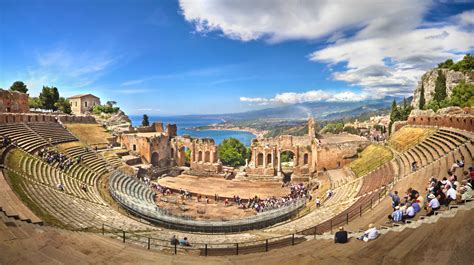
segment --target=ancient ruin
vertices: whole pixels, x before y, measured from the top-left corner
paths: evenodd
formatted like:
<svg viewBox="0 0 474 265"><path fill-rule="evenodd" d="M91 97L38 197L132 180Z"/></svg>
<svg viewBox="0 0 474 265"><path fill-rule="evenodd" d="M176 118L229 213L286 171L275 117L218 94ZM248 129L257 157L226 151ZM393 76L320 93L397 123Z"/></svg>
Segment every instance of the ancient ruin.
<svg viewBox="0 0 474 265"><path fill-rule="evenodd" d="M15 91L0 89L0 112L5 113L22 113L29 112L28 98L28 94Z"/></svg>

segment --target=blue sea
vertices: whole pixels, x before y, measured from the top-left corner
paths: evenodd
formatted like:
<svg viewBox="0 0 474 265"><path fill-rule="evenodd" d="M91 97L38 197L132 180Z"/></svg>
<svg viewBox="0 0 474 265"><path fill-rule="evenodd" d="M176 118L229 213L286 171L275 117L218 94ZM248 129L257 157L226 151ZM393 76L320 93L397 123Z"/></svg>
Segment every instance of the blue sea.
<svg viewBox="0 0 474 265"><path fill-rule="evenodd" d="M165 128L167 123L176 124L178 129L178 135L190 135L191 137L202 138L209 137L215 140L216 144L220 144L224 139L231 138L235 138L239 140L246 145L250 146L252 138L256 138L254 134L247 132L235 131L213 130L189 130L193 127L204 126L213 124L222 123L223 121L219 119L212 119L196 116L149 116L150 124L154 122L162 122ZM131 120L133 126L140 126L142 121L143 115L130 115L129 117Z"/></svg>

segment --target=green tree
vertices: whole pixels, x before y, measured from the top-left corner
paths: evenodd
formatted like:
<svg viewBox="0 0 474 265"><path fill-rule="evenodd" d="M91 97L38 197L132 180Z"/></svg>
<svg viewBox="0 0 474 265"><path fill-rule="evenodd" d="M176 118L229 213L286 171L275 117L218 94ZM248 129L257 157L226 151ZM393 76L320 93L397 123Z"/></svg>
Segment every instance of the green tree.
<svg viewBox="0 0 474 265"><path fill-rule="evenodd" d="M57 108L55 104L59 99L59 93L57 88L53 87L43 86L42 92L40 93L39 97L43 109L52 110L57 110Z"/></svg>
<svg viewBox="0 0 474 265"><path fill-rule="evenodd" d="M42 108L42 104L40 99L37 97L30 97L28 98L29 104L29 108L37 109L41 109Z"/></svg>
<svg viewBox="0 0 474 265"><path fill-rule="evenodd" d="M106 106L111 107L111 108L118 103L115 101L107 101L106 104Z"/></svg>
<svg viewBox="0 0 474 265"><path fill-rule="evenodd" d="M11 85L10 90L13 91L17 91L23 93L27 93L28 91L28 89L26 85L21 81L16 81Z"/></svg>
<svg viewBox="0 0 474 265"><path fill-rule="evenodd" d="M234 166L240 166L245 164L245 159L249 159L249 152L246 151L248 150L245 145L238 140L234 138L228 138L223 141L219 146L218 150L218 154L221 161L224 165L236 167Z"/></svg>
<svg viewBox="0 0 474 265"><path fill-rule="evenodd" d="M425 91L424 86L422 81L420 93L419 105L419 109L423 110L425 106L426 102L425 101Z"/></svg>
<svg viewBox="0 0 474 265"><path fill-rule="evenodd" d="M453 66L454 63L452 59L449 59L444 62L439 64L438 63L438 68L451 68L449 67Z"/></svg>
<svg viewBox="0 0 474 265"><path fill-rule="evenodd" d="M144 114L143 117L142 122L142 126L150 126L149 119L148 115L146 114Z"/></svg>
<svg viewBox="0 0 474 265"><path fill-rule="evenodd" d="M71 105L69 101L70 100L65 99L64 97L60 97L59 99L54 105L58 110L62 112L67 114L71 114L72 110L71 109Z"/></svg>
<svg viewBox="0 0 474 265"><path fill-rule="evenodd" d="M185 152L185 161L189 163L190 161L191 155L191 151L190 149L186 149Z"/></svg>
<svg viewBox="0 0 474 265"><path fill-rule="evenodd" d="M468 84L463 80L453 89L450 100L450 105L454 106L467 107L474 107L474 85Z"/></svg>
<svg viewBox="0 0 474 265"><path fill-rule="evenodd" d="M437 100L435 101L440 102L443 100L447 97L446 86L446 78L442 71L440 70L438 70L438 76L435 82L435 92L433 98L433 100Z"/></svg>

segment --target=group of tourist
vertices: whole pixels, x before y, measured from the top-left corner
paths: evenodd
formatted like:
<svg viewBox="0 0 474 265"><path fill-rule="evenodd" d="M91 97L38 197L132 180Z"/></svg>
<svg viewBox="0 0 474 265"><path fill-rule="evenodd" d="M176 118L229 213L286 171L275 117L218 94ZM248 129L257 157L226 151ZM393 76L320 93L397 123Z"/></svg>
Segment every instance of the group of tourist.
<svg viewBox="0 0 474 265"><path fill-rule="evenodd" d="M464 161L462 159L456 161L448 172L446 177L439 179L432 177L429 180L426 190L427 192L425 196L420 195L420 193L413 188L409 188L403 198L403 199L400 198L397 191L388 194L392 200L393 213L387 217L393 222L402 222L415 217L424 207L427 216L433 215L440 209L442 205L447 206L454 201L463 201L474 197L473 187L474 183L474 168L471 167L463 172L463 177L459 181L453 170L455 169L464 167Z"/></svg>
<svg viewBox="0 0 474 265"><path fill-rule="evenodd" d="M170 240L170 244L174 246L180 245L183 246L191 246L187 238L187 237L182 238L184 239L178 239L178 237L174 235L173 235Z"/></svg>
<svg viewBox="0 0 474 265"><path fill-rule="evenodd" d="M9 136L5 135L7 136L3 136L2 143L2 148L9 146L10 144L17 145L16 140L12 141Z"/></svg>
<svg viewBox="0 0 474 265"><path fill-rule="evenodd" d="M248 200L246 208L250 208L255 209L256 212L262 212L283 207L288 206L292 204L298 200L301 199L311 198L309 191L303 183L298 183L300 184L295 184L290 186L290 194L286 196L277 198L278 197L273 196L265 199L261 199L257 196ZM239 206L241 208L245 208L244 204L240 203Z"/></svg>
<svg viewBox="0 0 474 265"><path fill-rule="evenodd" d="M73 164L73 160L64 154L61 153L55 150L46 148L43 148L38 151L38 156L42 158L43 160L49 164L53 164L56 162L58 163L58 167L62 170L66 170L72 166ZM79 156L76 160L77 164L81 162L81 158Z"/></svg>

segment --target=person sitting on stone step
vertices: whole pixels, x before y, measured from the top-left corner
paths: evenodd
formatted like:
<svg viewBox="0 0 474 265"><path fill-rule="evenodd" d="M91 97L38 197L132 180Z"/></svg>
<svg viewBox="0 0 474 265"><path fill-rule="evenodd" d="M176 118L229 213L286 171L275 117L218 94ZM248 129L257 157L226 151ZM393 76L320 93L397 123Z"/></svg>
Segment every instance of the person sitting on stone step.
<svg viewBox="0 0 474 265"><path fill-rule="evenodd" d="M436 211L440 209L440 204L437 198L434 194L431 193L428 197L427 210L428 211L427 216L429 216L434 215Z"/></svg>
<svg viewBox="0 0 474 265"><path fill-rule="evenodd" d="M338 230L335 234L334 240L335 238L335 243L339 243L343 244L348 242L348 235L347 230L346 232L342 226L340 227L339 228L339 232Z"/></svg>
<svg viewBox="0 0 474 265"><path fill-rule="evenodd" d="M396 206L394 211L393 211L391 215L388 216L388 219L393 222L396 223L402 221L403 215L402 211L400 210L400 206Z"/></svg>
<svg viewBox="0 0 474 265"><path fill-rule="evenodd" d="M367 241L376 239L379 235L380 232L377 229L374 225L375 224L369 224L369 229L365 231L363 235L357 238L359 240L363 240L361 241L367 242Z"/></svg>

